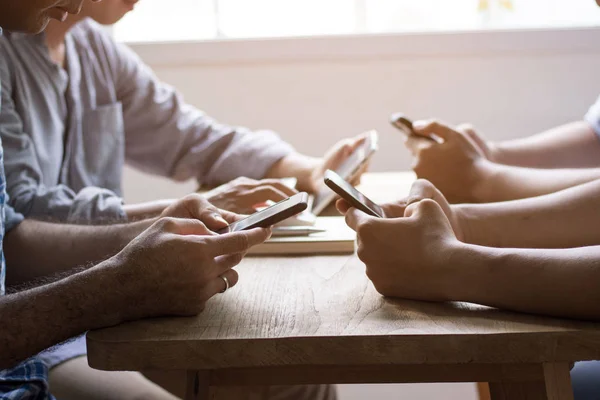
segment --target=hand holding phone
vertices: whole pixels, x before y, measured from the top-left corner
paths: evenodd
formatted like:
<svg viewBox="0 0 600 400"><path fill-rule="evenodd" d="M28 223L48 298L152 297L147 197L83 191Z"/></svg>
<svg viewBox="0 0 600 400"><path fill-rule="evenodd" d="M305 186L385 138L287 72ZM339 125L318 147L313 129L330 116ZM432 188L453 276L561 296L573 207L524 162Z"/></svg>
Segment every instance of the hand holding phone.
<svg viewBox="0 0 600 400"><path fill-rule="evenodd" d="M364 144L356 149L336 170L337 173L346 180L351 181L356 177L358 173L365 164L369 162L374 153L378 150L378 135L377 131L372 130L367 132L366 138ZM328 188L323 188L315 195L311 210L314 215L318 215L334 200L335 196Z"/></svg>
<svg viewBox="0 0 600 400"><path fill-rule="evenodd" d="M241 220L235 222L226 227L216 232L221 234L240 231L260 227L264 228L272 226L305 210L308 206L308 195L305 191L294 195L271 206L263 210L257 212Z"/></svg>
<svg viewBox="0 0 600 400"><path fill-rule="evenodd" d="M352 206L374 217L385 218L385 213L382 208L356 189L349 183L343 179L336 173L328 169L325 174L325 184L342 198L348 202Z"/></svg>

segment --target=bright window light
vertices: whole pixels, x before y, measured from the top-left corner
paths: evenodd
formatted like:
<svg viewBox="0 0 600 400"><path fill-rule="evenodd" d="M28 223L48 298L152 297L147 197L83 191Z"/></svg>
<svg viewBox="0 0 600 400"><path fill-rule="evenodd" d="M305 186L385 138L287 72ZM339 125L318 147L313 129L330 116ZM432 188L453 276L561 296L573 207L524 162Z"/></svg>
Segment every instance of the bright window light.
<svg viewBox="0 0 600 400"><path fill-rule="evenodd" d="M129 42L208 40L222 38L244 38L306 36L406 32L461 31L484 29L525 29L538 28L600 26L600 10L594 0L168 0L141 0L135 10L114 27L117 40Z"/></svg>

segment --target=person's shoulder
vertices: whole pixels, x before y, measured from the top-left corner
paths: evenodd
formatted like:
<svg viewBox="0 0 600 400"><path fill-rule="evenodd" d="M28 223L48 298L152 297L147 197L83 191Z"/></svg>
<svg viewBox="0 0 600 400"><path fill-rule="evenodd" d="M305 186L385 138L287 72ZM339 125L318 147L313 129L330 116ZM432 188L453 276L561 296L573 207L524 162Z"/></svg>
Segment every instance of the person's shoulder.
<svg viewBox="0 0 600 400"><path fill-rule="evenodd" d="M94 21L90 18L86 18L73 27L70 33L76 44L85 47L105 47L103 48L113 47L115 43L107 28Z"/></svg>

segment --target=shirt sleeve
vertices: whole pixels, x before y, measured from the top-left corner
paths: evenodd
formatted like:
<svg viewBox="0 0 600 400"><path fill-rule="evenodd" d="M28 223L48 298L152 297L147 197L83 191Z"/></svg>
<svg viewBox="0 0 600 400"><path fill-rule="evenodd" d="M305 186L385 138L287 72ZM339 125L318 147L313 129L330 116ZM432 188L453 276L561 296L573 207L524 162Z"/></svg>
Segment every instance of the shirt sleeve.
<svg viewBox="0 0 600 400"><path fill-rule="evenodd" d="M33 142L28 134L24 131L21 117L16 110L12 96L12 89L11 74L7 62L0 57L0 80L2 85L0 119L0 134L4 148L4 161L7 185L7 190L10 200L10 205L18 212L28 217L46 219L56 219L69 222L75 222L105 220L123 220L127 217L124 212L122 199L114 193L105 189L94 187L89 187L77 192L64 185L47 186L43 184L41 171L37 160Z"/></svg>
<svg viewBox="0 0 600 400"><path fill-rule="evenodd" d="M295 150L272 131L256 131L228 126L219 123L196 108L185 103L182 96L173 88L159 81L153 73L134 52L122 45L117 44L111 39L114 78L117 83L117 96L123 105L126 137L126 157L128 163L145 171L179 180L194 178L201 184L213 185L220 184L241 176L257 179L263 178L274 163Z"/></svg>
<svg viewBox="0 0 600 400"><path fill-rule="evenodd" d="M589 108L588 112L584 115L584 120L590 124L596 133L596 134L600 136L600 96L595 103Z"/></svg>
<svg viewBox="0 0 600 400"><path fill-rule="evenodd" d="M5 205L5 231L8 232L13 229L23 221L24 219L23 215L16 212L11 206L7 205Z"/></svg>

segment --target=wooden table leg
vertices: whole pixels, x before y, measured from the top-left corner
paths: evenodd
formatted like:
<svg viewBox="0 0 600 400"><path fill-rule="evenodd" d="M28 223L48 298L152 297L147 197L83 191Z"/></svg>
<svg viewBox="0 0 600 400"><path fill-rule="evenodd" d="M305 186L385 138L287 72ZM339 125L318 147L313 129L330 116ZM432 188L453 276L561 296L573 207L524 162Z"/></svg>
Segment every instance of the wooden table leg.
<svg viewBox="0 0 600 400"><path fill-rule="evenodd" d="M187 371L186 382L186 391L185 400L210 400L210 392L209 371L197 371L191 370Z"/></svg>
<svg viewBox="0 0 600 400"><path fill-rule="evenodd" d="M511 383L490 383L491 400L573 400L573 394L570 377L570 367L568 363L543 363L544 379L537 382Z"/></svg>

